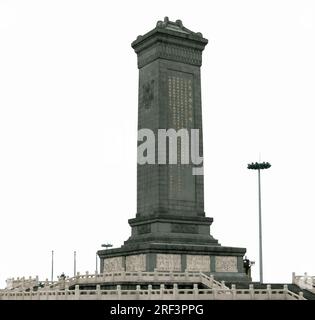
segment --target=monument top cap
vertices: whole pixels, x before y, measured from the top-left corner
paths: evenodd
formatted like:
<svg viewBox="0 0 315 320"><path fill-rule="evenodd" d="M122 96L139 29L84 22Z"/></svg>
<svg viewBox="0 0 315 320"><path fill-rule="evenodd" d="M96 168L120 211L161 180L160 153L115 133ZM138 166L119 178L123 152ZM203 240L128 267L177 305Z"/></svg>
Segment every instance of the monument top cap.
<svg viewBox="0 0 315 320"><path fill-rule="evenodd" d="M202 34L199 32L196 33L184 27L182 21L180 20L176 20L176 22L171 22L167 16L164 19L164 21L158 21L156 25L157 28L164 28L168 30L171 30L187 34L197 35L196 36L202 37Z"/></svg>
<svg viewBox="0 0 315 320"><path fill-rule="evenodd" d="M194 32L183 26L182 20L177 20L174 22L170 21L168 17L165 17L163 21L158 21L155 28L143 35L139 35L135 41L133 41L131 46L137 51L136 47L140 46L141 47L146 40L151 40L151 42L153 37L154 38L158 37L160 41L172 42L172 38L176 38L184 44L183 42L189 42L193 47L197 46L202 50L208 42L208 40L204 38L200 32Z"/></svg>

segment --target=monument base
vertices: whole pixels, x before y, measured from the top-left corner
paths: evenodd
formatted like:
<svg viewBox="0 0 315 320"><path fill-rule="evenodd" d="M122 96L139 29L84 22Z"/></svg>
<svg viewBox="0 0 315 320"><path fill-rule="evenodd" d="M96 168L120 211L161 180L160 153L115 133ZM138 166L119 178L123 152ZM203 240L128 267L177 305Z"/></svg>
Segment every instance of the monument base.
<svg viewBox="0 0 315 320"><path fill-rule="evenodd" d="M238 282L248 282L252 279L246 275L243 266L243 257L246 251L244 248L226 247L218 245L210 246L205 245L153 243L135 243L131 245L125 245L120 248L98 251L101 263L101 271L106 273L123 271L130 272L142 271L143 272L153 272L154 270L164 272L202 272L208 275L213 275L216 280L220 280Z"/></svg>

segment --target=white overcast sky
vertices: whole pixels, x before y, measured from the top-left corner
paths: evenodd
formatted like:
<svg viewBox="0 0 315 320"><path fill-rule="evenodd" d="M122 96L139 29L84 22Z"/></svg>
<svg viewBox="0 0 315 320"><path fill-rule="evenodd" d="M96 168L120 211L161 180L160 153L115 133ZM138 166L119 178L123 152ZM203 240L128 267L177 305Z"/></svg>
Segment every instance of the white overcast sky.
<svg viewBox="0 0 315 320"><path fill-rule="evenodd" d="M134 217L136 212L136 167L138 76L136 56L130 45L133 40L155 27L157 21L167 16L173 21L180 18L188 29L201 33L210 41L203 53L202 82L205 171L205 214L214 218L211 233L222 245L247 247L247 257L257 262L253 269L253 279L258 281L258 220L257 173L246 169L248 162L261 160L270 162L273 166L262 174L264 277L265 282L291 282L291 272L315 274L314 240L315 210L315 111L315 2L299 0L245 1L158 1L0 0L0 262L0 287L4 288L7 277L39 275L41 279L51 276L51 250L55 250L55 274L73 275L73 251L77 250L77 271L95 271L95 252L106 242L119 246L131 235L127 219Z"/></svg>

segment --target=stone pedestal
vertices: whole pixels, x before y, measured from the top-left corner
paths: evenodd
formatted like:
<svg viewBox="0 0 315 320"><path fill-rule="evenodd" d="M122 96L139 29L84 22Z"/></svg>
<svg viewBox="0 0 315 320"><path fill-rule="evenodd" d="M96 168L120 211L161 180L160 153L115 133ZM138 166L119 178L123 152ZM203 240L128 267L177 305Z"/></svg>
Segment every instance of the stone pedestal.
<svg viewBox="0 0 315 320"><path fill-rule="evenodd" d="M202 272L208 275L213 274L216 280L235 281L248 281L250 280L245 273L243 266L243 257L246 249L241 248L217 246L193 245L157 243L127 245L116 249L98 251L101 261L101 270L104 272L109 272L124 271L128 272L139 271L153 272L154 270L168 272L183 272L187 271L194 272Z"/></svg>

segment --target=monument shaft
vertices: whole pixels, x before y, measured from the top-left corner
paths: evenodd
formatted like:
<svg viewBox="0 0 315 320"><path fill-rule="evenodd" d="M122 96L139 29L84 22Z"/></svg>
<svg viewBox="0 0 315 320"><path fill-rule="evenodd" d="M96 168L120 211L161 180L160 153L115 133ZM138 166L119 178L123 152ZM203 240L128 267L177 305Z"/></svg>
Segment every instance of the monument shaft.
<svg viewBox="0 0 315 320"><path fill-rule="evenodd" d="M149 39L139 39L133 46L138 55L139 77L139 98L138 129L146 128L150 129L158 136L157 129L173 129L177 131L181 129L200 129L200 155L202 155L202 133L200 77L201 51L203 47L192 49L194 44L191 40L181 39L183 47L177 44L160 41L156 38L156 43L148 48L144 46ZM174 165L138 165L138 201L137 212L139 216L149 216L155 213L165 213L174 215L195 216L204 216L203 191L203 176L193 176L191 165L180 164L180 148L177 148L178 164ZM156 162L160 151L156 149ZM184 145L178 147L190 147ZM200 43L205 45L205 41Z"/></svg>

